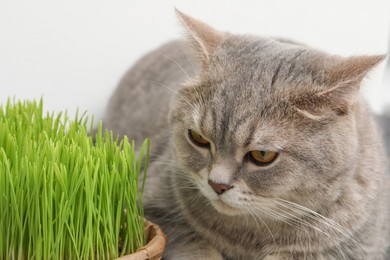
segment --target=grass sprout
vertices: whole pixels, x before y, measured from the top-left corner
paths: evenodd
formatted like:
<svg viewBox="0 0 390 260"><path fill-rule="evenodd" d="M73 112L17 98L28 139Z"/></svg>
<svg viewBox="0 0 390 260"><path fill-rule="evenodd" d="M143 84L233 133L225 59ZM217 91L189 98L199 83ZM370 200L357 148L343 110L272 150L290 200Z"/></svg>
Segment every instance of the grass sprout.
<svg viewBox="0 0 390 260"><path fill-rule="evenodd" d="M75 120L71 121L66 114L43 113L43 101L13 101L9 99L5 106L0 106L0 259L111 259L133 252L145 243L142 200L142 196L148 162L149 140L146 140L136 154L134 143L125 137L120 141L107 131L103 132L100 122L95 137L91 136L93 121L89 121L87 117L76 115Z"/></svg>

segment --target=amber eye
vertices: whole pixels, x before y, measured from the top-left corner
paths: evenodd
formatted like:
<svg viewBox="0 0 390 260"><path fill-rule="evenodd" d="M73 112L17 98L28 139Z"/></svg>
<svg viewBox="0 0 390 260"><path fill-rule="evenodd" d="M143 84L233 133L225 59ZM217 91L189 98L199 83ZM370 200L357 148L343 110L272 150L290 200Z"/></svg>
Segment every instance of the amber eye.
<svg viewBox="0 0 390 260"><path fill-rule="evenodd" d="M210 146L210 142L208 141L199 134L196 132L190 129L188 132L190 138L193 143L201 147L208 147Z"/></svg>
<svg viewBox="0 0 390 260"><path fill-rule="evenodd" d="M278 153L273 151L267 151L257 150L253 150L255 151L250 151L248 154L250 160L255 163L261 166L265 166L270 164L278 157Z"/></svg>

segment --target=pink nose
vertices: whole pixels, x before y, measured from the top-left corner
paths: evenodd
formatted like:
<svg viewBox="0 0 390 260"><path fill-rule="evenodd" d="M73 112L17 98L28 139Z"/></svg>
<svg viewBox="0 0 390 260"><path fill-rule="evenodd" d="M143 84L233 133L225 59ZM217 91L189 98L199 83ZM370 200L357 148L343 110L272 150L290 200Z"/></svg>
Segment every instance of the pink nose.
<svg viewBox="0 0 390 260"><path fill-rule="evenodd" d="M215 183L210 180L208 180L208 183L218 195L219 195L232 188L234 187L232 186L227 184Z"/></svg>

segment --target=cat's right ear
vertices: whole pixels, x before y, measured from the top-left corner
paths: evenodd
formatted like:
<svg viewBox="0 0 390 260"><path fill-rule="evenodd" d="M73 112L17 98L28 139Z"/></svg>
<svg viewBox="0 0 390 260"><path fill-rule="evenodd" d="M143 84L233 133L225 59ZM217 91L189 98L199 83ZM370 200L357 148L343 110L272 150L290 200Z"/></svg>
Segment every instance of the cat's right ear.
<svg viewBox="0 0 390 260"><path fill-rule="evenodd" d="M226 34L217 30L208 25L185 14L176 9L175 8L176 15L180 19L181 23L185 26L188 37L190 40L194 50L195 54L199 57L201 62L207 64L210 58L210 57L223 40Z"/></svg>

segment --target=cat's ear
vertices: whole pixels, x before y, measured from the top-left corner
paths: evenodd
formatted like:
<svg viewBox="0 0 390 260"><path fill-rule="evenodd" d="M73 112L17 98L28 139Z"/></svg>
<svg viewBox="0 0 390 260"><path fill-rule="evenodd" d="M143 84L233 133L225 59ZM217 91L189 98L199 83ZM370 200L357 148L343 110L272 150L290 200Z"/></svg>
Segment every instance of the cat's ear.
<svg viewBox="0 0 390 260"><path fill-rule="evenodd" d="M382 61L386 58L386 55L375 55L371 56L366 55L362 56L355 56L344 58L339 58L330 64L326 70L328 81L329 86L335 86L337 85L341 87L346 83L348 85L352 85L349 83L358 83L353 85L359 89L360 83L367 73L371 70Z"/></svg>
<svg viewBox="0 0 390 260"><path fill-rule="evenodd" d="M333 112L337 115L347 115L351 107L358 98L360 86L362 81L369 71L385 59L386 55L376 55L374 56L356 56L345 58L338 57L331 61L325 68L324 72L326 89L322 91L314 93L307 94L300 97L294 101L295 108L306 116L313 119L320 119L330 114L326 112Z"/></svg>
<svg viewBox="0 0 390 260"><path fill-rule="evenodd" d="M212 54L221 42L223 41L225 33L219 31L206 24L187 15L175 9L176 14L177 16L185 27L190 40L196 55L201 59L201 62L207 62Z"/></svg>

